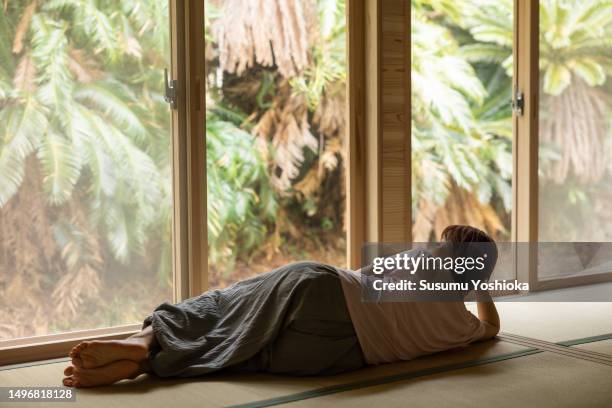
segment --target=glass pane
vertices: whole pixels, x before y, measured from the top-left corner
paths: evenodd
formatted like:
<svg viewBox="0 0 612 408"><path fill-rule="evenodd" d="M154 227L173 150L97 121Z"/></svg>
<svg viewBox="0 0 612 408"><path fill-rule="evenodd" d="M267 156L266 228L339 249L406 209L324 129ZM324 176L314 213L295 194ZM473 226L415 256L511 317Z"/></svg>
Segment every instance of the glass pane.
<svg viewBox="0 0 612 408"><path fill-rule="evenodd" d="M161 301L172 299L171 282L172 191L171 132L169 108L163 100L163 70L170 62L168 11L168 2L156 0L112 2L88 2L86 7L67 2L28 1L6 2L0 11L0 320L0 339L13 338L141 322L143 316Z"/></svg>
<svg viewBox="0 0 612 408"><path fill-rule="evenodd" d="M612 64L612 4L594 0L541 0L540 5L540 86L539 124L539 240L551 242L611 242L612 238L612 85L610 68ZM540 271L540 278L549 278L576 272L577 268L548 268ZM561 260L573 255L566 250L567 246L559 246Z"/></svg>
<svg viewBox="0 0 612 408"><path fill-rule="evenodd" d="M512 83L513 5L512 0L464 0L458 1L412 0L411 26L412 56L411 64L412 90L412 191L413 237L414 242L437 241L443 229L449 224L468 224L482 229L499 241L509 241L511 236L512 176L512 113L509 105Z"/></svg>
<svg viewBox="0 0 612 408"><path fill-rule="evenodd" d="M345 201L345 166L344 147L347 129L345 119L346 103L345 0L310 0L283 3L275 0L243 1L211 1L206 1L207 77L207 167L208 201L209 287L221 287L292 261L313 259L339 266L346 264Z"/></svg>

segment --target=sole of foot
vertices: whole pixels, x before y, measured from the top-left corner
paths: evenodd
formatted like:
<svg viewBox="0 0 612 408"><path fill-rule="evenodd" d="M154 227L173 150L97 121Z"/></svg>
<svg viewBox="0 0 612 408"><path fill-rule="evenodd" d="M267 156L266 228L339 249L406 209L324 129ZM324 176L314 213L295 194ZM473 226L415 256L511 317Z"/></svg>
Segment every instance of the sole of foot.
<svg viewBox="0 0 612 408"><path fill-rule="evenodd" d="M65 377L62 382L64 386L82 388L109 385L124 379L132 379L139 375L140 372L138 363L128 360L120 360L101 367L95 368L82 368L71 366L67 367L64 371Z"/></svg>
<svg viewBox="0 0 612 408"><path fill-rule="evenodd" d="M105 366L113 362L123 360L130 360L137 363L142 361L147 358L148 350L146 344L142 341L138 339L127 339L125 340L89 341L83 342L73 348L69 354L75 367L82 368L95 368Z"/></svg>

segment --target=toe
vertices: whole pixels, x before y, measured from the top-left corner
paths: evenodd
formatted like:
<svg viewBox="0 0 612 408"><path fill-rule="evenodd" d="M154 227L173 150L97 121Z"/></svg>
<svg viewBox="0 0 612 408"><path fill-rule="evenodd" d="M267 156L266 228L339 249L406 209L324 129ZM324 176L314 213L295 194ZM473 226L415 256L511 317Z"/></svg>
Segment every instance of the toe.
<svg viewBox="0 0 612 408"><path fill-rule="evenodd" d="M77 351L79 352L87 348L89 342L84 341L84 342L79 343L76 347Z"/></svg>
<svg viewBox="0 0 612 408"><path fill-rule="evenodd" d="M69 353L69 356L72 357L78 355L82 350L84 347L84 342L82 342L77 345L73 347Z"/></svg>
<svg viewBox="0 0 612 408"><path fill-rule="evenodd" d="M72 366L67 366L64 371L64 375L69 376L71 376L72 375L74 371L74 367Z"/></svg>
<svg viewBox="0 0 612 408"><path fill-rule="evenodd" d="M83 363L81 358L74 356L76 357L72 357L71 361L73 366L76 367L83 367Z"/></svg>
<svg viewBox="0 0 612 408"><path fill-rule="evenodd" d="M72 377L67 377L63 379L63 385L69 387L73 387L74 385L74 381Z"/></svg>

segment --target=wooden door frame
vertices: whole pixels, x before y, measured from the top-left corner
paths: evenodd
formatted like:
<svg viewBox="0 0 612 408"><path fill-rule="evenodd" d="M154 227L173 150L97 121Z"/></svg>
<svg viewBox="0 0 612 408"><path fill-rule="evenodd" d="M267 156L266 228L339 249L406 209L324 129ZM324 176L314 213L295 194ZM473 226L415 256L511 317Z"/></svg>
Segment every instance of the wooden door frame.
<svg viewBox="0 0 612 408"><path fill-rule="evenodd" d="M513 134L512 153L513 163L512 186L513 196L511 241L515 244L515 264L517 280L529 283L530 289L534 288L537 276L538 211L538 140L537 136L538 120L539 40L537 28L539 19L538 0L514 0L514 30L513 69L513 96L516 91L523 91L525 101L522 115L513 114Z"/></svg>
<svg viewBox="0 0 612 408"><path fill-rule="evenodd" d="M208 288L206 178L205 107L204 0L169 0L170 39L171 45L171 78L177 81L177 109L172 111L173 179L173 296L175 303L201 293ZM378 195L372 196L378 185L368 185L365 180L372 174L379 178L379 172L368 170L370 164L367 160L371 151L377 151L379 131L366 133L366 122L377 129L379 97L369 98L365 95L379 95L378 41L379 15L377 11L381 0L350 0L347 6L349 79L347 89L349 136L347 145L348 169L347 175L348 241L347 261L350 266L357 266L362 244L366 242L368 211L372 211L371 202L378 200ZM84 340L124 338L139 331L140 323L121 326L71 332L4 341L0 341L0 365L5 365L66 356L71 347ZM376 223L380 219L377 212Z"/></svg>

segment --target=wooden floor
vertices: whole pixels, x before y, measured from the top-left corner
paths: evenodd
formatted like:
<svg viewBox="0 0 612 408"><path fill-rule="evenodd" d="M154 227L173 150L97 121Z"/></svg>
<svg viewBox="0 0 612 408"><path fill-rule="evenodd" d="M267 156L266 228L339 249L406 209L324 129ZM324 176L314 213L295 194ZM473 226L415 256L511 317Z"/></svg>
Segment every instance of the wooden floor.
<svg viewBox="0 0 612 408"><path fill-rule="evenodd" d="M612 407L612 303L499 303L504 332L518 335L475 345L462 349L401 363L373 367L339 376L310 378L294 378L265 375L218 375L189 380L165 380L144 376L109 387L77 390L77 401L69 403L0 403L0 407L9 406L23 407L32 406L111 408L116 407L213 407L241 405L251 407L279 404L298 407L406 407L467 407L482 406L511 407ZM26 366L0 368L0 386L59 386L66 361ZM579 339L569 349L553 343Z"/></svg>

